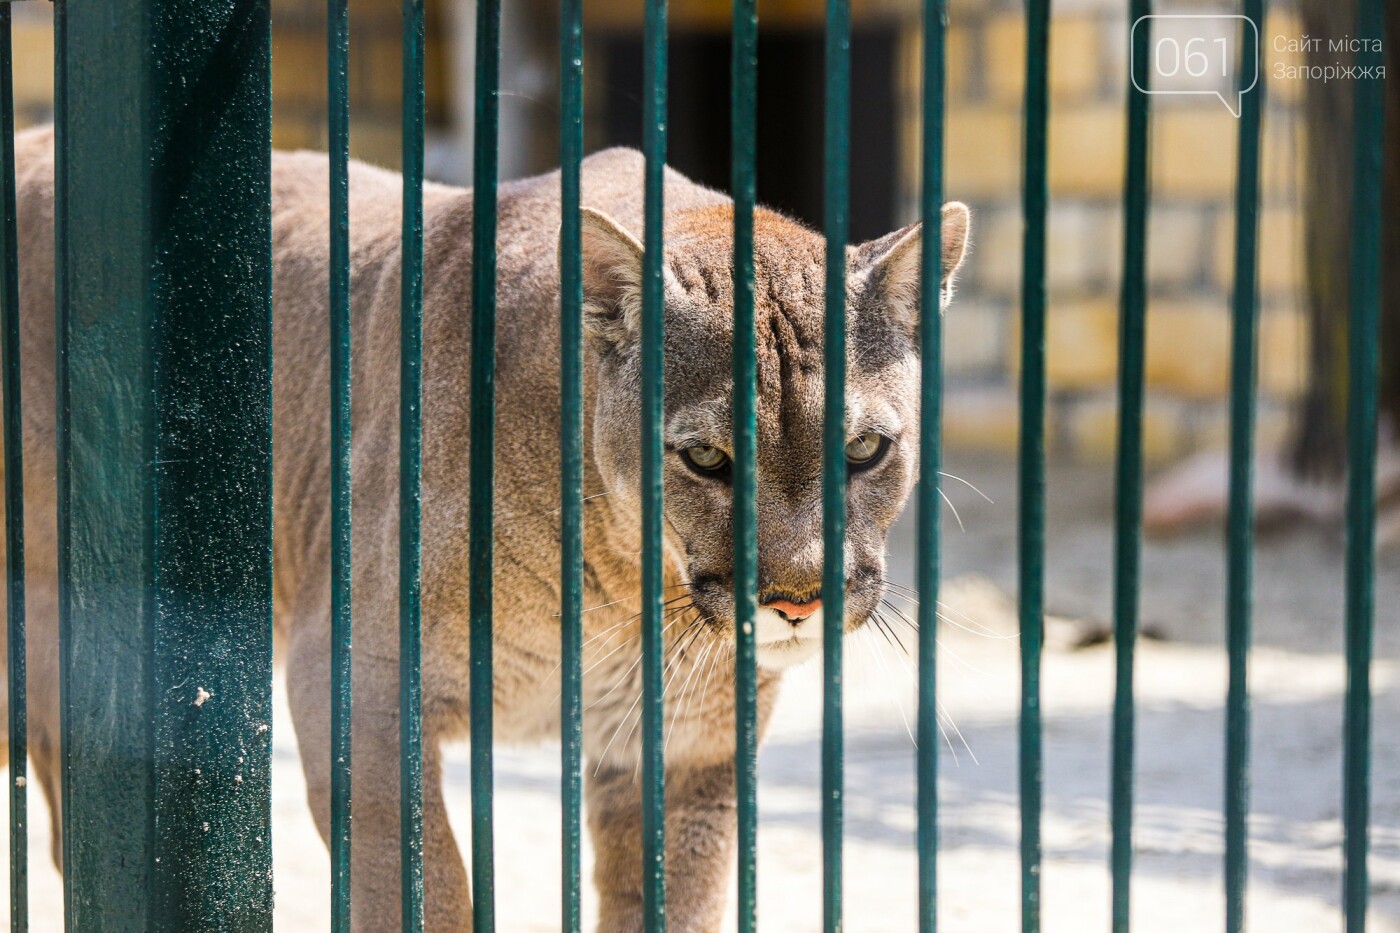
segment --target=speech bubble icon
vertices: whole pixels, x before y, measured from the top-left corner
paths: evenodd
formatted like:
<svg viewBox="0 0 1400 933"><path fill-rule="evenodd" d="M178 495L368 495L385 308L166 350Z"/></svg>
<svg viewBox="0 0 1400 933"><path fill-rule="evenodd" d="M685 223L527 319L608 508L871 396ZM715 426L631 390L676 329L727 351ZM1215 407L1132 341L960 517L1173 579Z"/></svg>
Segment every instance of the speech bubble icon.
<svg viewBox="0 0 1400 933"><path fill-rule="evenodd" d="M1259 28L1248 16L1233 14L1155 14L1141 17L1133 23L1130 33L1130 77L1135 88L1145 94L1194 96L1203 95L1217 97L1234 117L1241 117L1244 95L1254 90L1258 83L1260 56Z"/></svg>

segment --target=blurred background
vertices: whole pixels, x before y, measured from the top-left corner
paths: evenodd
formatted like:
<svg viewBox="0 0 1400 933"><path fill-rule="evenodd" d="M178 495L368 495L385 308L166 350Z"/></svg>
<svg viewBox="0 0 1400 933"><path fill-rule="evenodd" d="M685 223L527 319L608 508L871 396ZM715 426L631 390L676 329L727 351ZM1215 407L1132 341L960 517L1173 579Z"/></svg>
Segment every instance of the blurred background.
<svg viewBox="0 0 1400 933"><path fill-rule="evenodd" d="M1347 33L1349 2L1284 0L1260 26L1266 99L1261 211L1260 442L1282 452L1300 477L1334 476L1340 464L1337 428L1345 353L1330 322L1345 302L1349 83L1278 79L1275 67L1307 64L1304 53L1275 50L1274 38ZM1126 71L1126 2L1067 0L1053 6L1050 73L1049 364L1051 451L1087 464L1113 456ZM1008 454L1016 449L1021 147L1024 42L1023 5L1005 0L951 0L948 55L947 194L974 208L974 247L948 327L947 442L952 449ZM1225 444L1236 119L1214 98L1158 96L1154 102L1146 450L1150 463L1160 465ZM913 0L854 0L852 237L871 238L914 219L919 182L919 4ZM761 0L759 200L817 226L821 207L822 5L816 0ZM729 5L723 0L676 0L671 5L669 162L693 178L723 189L728 181ZM501 163L505 178L545 172L557 165L557 13L549 0L521 0L504 9ZM586 5L586 148L640 144L641 4L635 0L591 0ZM428 0L428 173L439 180L468 184L471 170L473 3L469 0ZM391 168L399 161L400 62L397 6L377 0L352 0L352 154ZM320 0L274 0L274 144L280 148L325 148L324 3ZM47 120L52 109L52 47L49 10L17 6L17 104L21 121ZM1396 371L1387 353L1387 411L1394 411ZM1221 5L1181 2L1172 10L1208 12Z"/></svg>

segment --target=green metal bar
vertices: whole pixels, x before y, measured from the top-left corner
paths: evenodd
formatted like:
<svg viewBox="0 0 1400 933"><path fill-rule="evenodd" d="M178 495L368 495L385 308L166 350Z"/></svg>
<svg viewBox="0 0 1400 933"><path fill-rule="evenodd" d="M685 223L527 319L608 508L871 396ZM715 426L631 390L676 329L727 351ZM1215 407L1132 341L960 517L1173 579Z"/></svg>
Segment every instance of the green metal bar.
<svg viewBox="0 0 1400 933"><path fill-rule="evenodd" d="M582 774L583 746L582 652L583 644L583 525L584 405L581 226L581 163L583 156L583 67L582 0L561 0L561 222L560 241L561 425L561 678L562 870L563 910L560 928L568 933L579 933L582 927L581 858L583 782Z"/></svg>
<svg viewBox="0 0 1400 933"><path fill-rule="evenodd" d="M917 762L918 775L919 933L934 933L937 926L938 795L939 729L936 684L936 656L941 565L940 488L943 395L942 260L942 208L944 181L944 117L946 93L947 0L925 0L923 7L923 89L921 191L921 274L920 355L921 359L920 470L917 492L918 526L918 725Z"/></svg>
<svg viewBox="0 0 1400 933"><path fill-rule="evenodd" d="M1354 60L1355 67L1367 70L1355 81L1353 190L1350 285L1351 305L1349 367L1346 581L1346 648L1348 677L1345 710L1344 778L1344 874L1343 901L1346 933L1364 933L1369 889L1368 867L1371 761L1371 694L1370 671L1374 639L1377 410L1378 406L1381 281L1381 235L1385 88L1376 71L1384 68L1385 4L1382 0L1359 0L1356 36L1367 41Z"/></svg>
<svg viewBox="0 0 1400 933"><path fill-rule="evenodd" d="M752 933L756 929L757 773L757 682L754 620L757 612L758 572L756 482L757 388L754 292L754 212L756 201L757 54L758 25L756 0L734 0L731 99L731 185L734 202L734 314L732 360L734 437L733 442L733 552L734 556L736 769L738 836L738 926L741 933Z"/></svg>
<svg viewBox="0 0 1400 933"><path fill-rule="evenodd" d="M352 690L352 477L351 320L348 163L349 155L349 101L348 78L349 36L348 0L328 0L328 93L330 213L329 323L330 337L331 491L332 546L331 551L331 799L330 830L332 929L336 933L349 933L351 928Z"/></svg>
<svg viewBox="0 0 1400 933"><path fill-rule="evenodd" d="M495 926L493 776L493 630L495 397L497 175L498 171L500 32L500 0L478 0L477 11L472 263L473 275L471 368L470 531L470 665L473 931L493 933Z"/></svg>
<svg viewBox="0 0 1400 933"><path fill-rule="evenodd" d="M824 364L825 368L823 454L823 653L822 822L824 866L823 906L824 930L836 933L842 928L842 843L844 816L843 642L845 619L845 587L844 548L846 517L846 423L845 400L846 368L846 252L848 230L850 138L850 0L826 0L824 167L824 229L826 244Z"/></svg>
<svg viewBox="0 0 1400 933"><path fill-rule="evenodd" d="M1242 96L1237 155L1235 251L1230 416L1230 456L1227 528L1227 597L1226 614L1229 679L1226 704L1225 847L1226 930L1230 933L1243 933L1244 907L1248 873L1250 706L1248 684L1248 657L1252 636L1253 473L1257 370L1258 292L1257 253L1261 123L1266 82L1261 80ZM1249 86L1252 73L1246 64L1259 61L1258 26L1240 25L1241 90ZM1246 0L1243 11L1253 24L1263 25L1266 13L1264 0Z"/></svg>
<svg viewBox="0 0 1400 933"><path fill-rule="evenodd" d="M421 648L421 521L423 246L424 93L424 0L403 0L403 128L403 191L400 350L400 509L399 583L400 599L400 801L402 930L409 933L423 930L423 834Z"/></svg>
<svg viewBox="0 0 1400 933"><path fill-rule="evenodd" d="M58 633L60 657L59 676L61 759L66 759L70 745L67 708L70 691L69 665L65 662L72 639L68 622L71 604L72 546L67 516L72 513L71 452L70 435L71 417L68 343L64 336L69 332L68 234L70 219L66 194L71 186L68 152L68 57L69 37L67 4L59 3L54 6L55 204L55 309L55 466L56 560L59 619ZM64 931L76 931L75 899L70 896L65 874L64 895ZM60 845L62 863L73 866L72 837L65 825ZM72 813L73 799L68 780L60 780L61 814Z"/></svg>
<svg viewBox="0 0 1400 933"><path fill-rule="evenodd" d="M11 7L8 3L0 5L0 182L3 186L0 262L4 262L2 294L3 331L0 335L0 362L3 366L5 500L8 709L10 853L10 911L12 932L28 930L27 735L27 689L23 474L18 243L14 143L14 111Z"/></svg>
<svg viewBox="0 0 1400 933"><path fill-rule="evenodd" d="M1045 478L1045 417L1046 395L1045 332L1046 303L1045 276L1047 185L1048 76L1050 0L1028 0L1023 205L1024 225L1022 311L1022 350L1018 553L1021 642L1020 764L1022 933L1034 933L1040 928L1040 883L1043 762L1040 676L1044 616Z"/></svg>
<svg viewBox="0 0 1400 933"><path fill-rule="evenodd" d="M125 29L95 31L91 8L60 6L67 28L59 37L66 66L59 74L67 92L60 98L57 161L59 320L59 384L61 397L58 448L60 467L60 623L64 878L66 930L98 929L100 909L112 903L129 916L117 927L144 929L152 911L154 842L149 814L155 803L149 725L115 717L100 734L92 728L97 713L106 713L106 696L120 691L136 709L150 709L152 672L150 482L141 472L152 444L149 407L150 387L145 336L147 290L143 270L150 266L149 179L145 171L142 101L151 95L142 61L145 17L129 3L117 12ZM116 410L100 417L94 410L99 399L90 373L96 362L81 337L94 335L83 322L100 300L106 308L125 384L102 388L119 408L126 429L114 433ZM125 126L101 141L107 169L100 183L90 154L97 141L78 114L102 111L106 94L121 89L116 109L107 113ZM104 577L128 584L99 594L108 618L135 620L117 630L120 642L99 639L89 591ZM96 464L87 446L101 443L114 472L105 482L110 500L104 515L94 515ZM100 535L119 528L140 545L101 558L95 546ZM124 251L105 277L96 245L105 242ZM97 838L106 835L105 853L94 851ZM111 665L115 651L131 664ZM101 60L127 67L98 69ZM111 872L109 859L130 871ZM83 231L82 237L69 237L71 226ZM117 176L135 183L112 185Z"/></svg>
<svg viewBox="0 0 1400 933"><path fill-rule="evenodd" d="M1143 423L1145 364L1147 275L1146 268L1149 197L1149 95L1135 87L1149 88L1147 68L1128 81L1126 182L1124 192L1124 269L1120 298L1119 421L1116 473L1114 611L1116 667L1112 749L1111 806L1112 926L1116 933L1125 933L1129 928L1130 885L1133 850L1133 810L1135 730L1134 659L1139 625L1141 532L1143 489ZM1148 61L1152 20L1140 20L1151 13L1150 0L1132 0L1130 18L1135 24L1131 35L1133 63Z"/></svg>
<svg viewBox="0 0 1400 933"><path fill-rule="evenodd" d="M66 5L60 20L59 277L61 531L61 621L65 906L69 930L231 929L271 930L272 899L270 839L271 687L271 289L269 12L263 0L110 0Z"/></svg>
<svg viewBox="0 0 1400 933"><path fill-rule="evenodd" d="M664 175L666 155L667 75L667 0L647 0L645 7L643 133L645 161L644 262L642 286L643 316L641 335L642 395L641 421L642 577L642 792L643 918L648 933L660 933L666 929L664 772L663 621L663 500L664 256Z"/></svg>

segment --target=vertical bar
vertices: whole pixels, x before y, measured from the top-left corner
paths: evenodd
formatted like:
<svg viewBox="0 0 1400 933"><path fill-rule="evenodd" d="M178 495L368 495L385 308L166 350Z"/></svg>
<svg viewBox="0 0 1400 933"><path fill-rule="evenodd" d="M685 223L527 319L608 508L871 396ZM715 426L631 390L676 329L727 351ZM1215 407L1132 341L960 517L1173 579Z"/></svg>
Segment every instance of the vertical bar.
<svg viewBox="0 0 1400 933"><path fill-rule="evenodd" d="M68 58L69 37L67 3L54 4L55 204L55 284L55 457L56 568L58 579L59 638L60 756L65 761L70 747L67 708L70 689L68 655L71 638L68 621L72 602L70 585L72 561L71 537L67 516L71 514L71 418L68 344L70 291L67 234L70 224L67 194L71 187L68 151ZM64 887L64 931L76 931L77 912L65 872ZM61 860L64 865L73 866L72 834L64 826L61 841ZM73 798L68 780L60 780L61 814L71 814Z"/></svg>
<svg viewBox="0 0 1400 933"><path fill-rule="evenodd" d="M822 597L824 602L822 785L822 821L824 864L823 914L826 933L837 933L842 927L842 845L844 802L843 652L845 615L846 433L845 391L846 371L846 249L848 236L850 87L850 0L826 0L826 70L824 144L824 232L826 237L824 430L823 435L823 527L824 549Z"/></svg>
<svg viewBox="0 0 1400 933"><path fill-rule="evenodd" d="M414 933L423 929L423 844L421 634L421 509L423 246L424 85L424 0L403 0L403 128L403 191L400 347L400 604L401 886L402 930Z"/></svg>
<svg viewBox="0 0 1400 933"><path fill-rule="evenodd" d="M738 834L738 925L741 933L753 933L756 925L757 764L757 685L754 623L758 585L756 478L756 366L754 288L754 211L756 200L757 9L755 0L733 0L731 185L734 199L734 315L732 359L734 438L733 442L735 659L736 771Z"/></svg>
<svg viewBox="0 0 1400 933"><path fill-rule="evenodd" d="M499 114L498 101L500 54L500 0L478 0L474 153L474 193L472 247L472 310L470 448L470 665L473 931L484 933L494 932L493 708L493 619L496 287L496 248Z"/></svg>
<svg viewBox="0 0 1400 933"><path fill-rule="evenodd" d="M1225 764L1225 884L1227 933L1243 933L1244 904L1248 873L1247 827L1250 793L1249 769L1250 721L1248 682L1248 655L1252 638L1253 520L1252 469L1254 454L1255 394L1257 376L1258 283L1257 252L1261 122L1267 82L1258 81L1249 93L1242 94L1237 156L1236 209L1230 413L1230 456L1227 523L1227 602L1226 611L1228 667ZM1264 0L1245 0L1244 11L1251 24L1240 23L1241 91L1248 85L1248 63L1259 61L1258 27L1265 22Z"/></svg>
<svg viewBox="0 0 1400 933"><path fill-rule="evenodd" d="M66 930L97 929L101 906L131 915L120 925L131 931L148 925L155 848L148 815L155 805L149 725L118 716L93 729L98 713L106 715L106 696L121 690L134 712L152 707L150 512L154 504L141 466L152 446L149 405L136 401L150 398L149 347L143 328L147 295L143 271L150 266L149 180L144 169L143 101L151 94L142 68L145 16L131 2L112 8L124 28L96 31L91 8L59 6L67 25L60 53L67 64L58 74L64 88L56 154L59 300L60 480L60 643L63 786L62 828ZM103 389L126 425L119 434L104 431L116 418L95 416L100 398L91 379L92 359L83 322L97 306L107 308L106 321L96 320L122 348L123 383ZM97 143L80 115L103 111L103 90L120 92L108 116L124 125L102 141L107 176L98 184L92 152ZM98 592L106 618L131 620L116 630L120 640L108 645L97 637L100 616L89 607L90 590L104 577L130 585ZM96 465L86 447L100 442L115 470L105 484L110 500L105 516L94 515ZM118 529L138 544L99 562L94 549L100 536ZM94 247L109 242L125 261L104 263ZM95 851L97 839L105 834L105 852ZM105 265L113 275L93 282ZM115 651L128 663L110 666ZM116 793L98 791L108 781ZM127 871L113 872L110 858ZM118 176L135 183L110 184ZM118 66L102 70L99 60Z"/></svg>
<svg viewBox="0 0 1400 933"><path fill-rule="evenodd" d="M1344 780L1344 911L1346 933L1365 931L1369 881L1367 864L1370 808L1371 747L1371 693L1370 672L1374 635L1374 587L1377 421L1381 293L1380 238L1383 142L1385 129L1382 39L1386 33L1384 0L1359 0L1356 36L1365 43L1354 59L1357 69L1367 69L1355 80L1353 197L1351 243L1351 306L1349 366L1346 580L1346 647L1348 676L1345 711Z"/></svg>
<svg viewBox="0 0 1400 933"><path fill-rule="evenodd" d="M4 494L5 500L8 709L10 853L10 911L12 932L28 930L27 737L27 693L23 475L18 244L15 169L12 28L10 3L0 4L0 182L3 186L3 249L0 253L3 270L3 308L3 331L0 335L0 363L3 367Z"/></svg>
<svg viewBox="0 0 1400 933"><path fill-rule="evenodd" d="M331 495L332 538L331 549L331 829L330 833L332 926L334 933L349 933L351 920L352 670L352 608L351 319L348 173L349 131L348 61L349 43L348 0L328 0L328 94L330 209L329 331L330 335Z"/></svg>
<svg viewBox="0 0 1400 933"><path fill-rule="evenodd" d="M664 174L666 154L667 72L667 0L647 0L645 10L644 62L643 147L646 162L644 226L643 315L641 338L642 387L641 436L642 561L642 671L644 699L642 715L643 829L643 915L647 931L658 933L666 927L664 787L662 628L663 419L664 337Z"/></svg>
<svg viewBox="0 0 1400 933"><path fill-rule="evenodd" d="M102 4L66 4L61 26L59 215L60 343L60 434L63 613L60 622L65 907L70 930L210 929L271 930L272 899L270 843L271 599L271 293L269 14L264 0L110 0Z"/></svg>
<svg viewBox="0 0 1400 933"><path fill-rule="evenodd" d="M1036 933L1040 926L1041 819L1043 770L1040 677L1043 625L1045 509L1045 418L1046 392L1045 345L1045 234L1047 203L1048 51L1050 0L1028 0L1023 211L1024 221L1022 312L1022 362L1018 548L1022 692L1019 724L1020 762L1022 933Z"/></svg>
<svg viewBox="0 0 1400 933"><path fill-rule="evenodd" d="M1118 933L1129 930L1130 885L1133 849L1133 794L1135 742L1134 658L1139 625L1140 543L1143 490L1143 425L1146 324L1146 267L1148 203L1149 95L1137 89L1150 87L1146 67L1139 76L1129 76L1124 207L1124 271L1120 294L1119 423L1116 474L1114 609L1116 677L1113 716L1111 807L1112 928ZM1132 62L1146 62L1149 53L1151 24L1149 0L1132 0Z"/></svg>
<svg viewBox="0 0 1400 933"><path fill-rule="evenodd" d="M560 233L561 315L561 643L562 869L563 911L560 928L567 933L581 933L582 748L583 544L583 361L581 223L581 163L583 155L583 80L582 0L561 0L561 229Z"/></svg>
<svg viewBox="0 0 1400 933"><path fill-rule="evenodd" d="M921 376L919 484L917 490L918 526L918 724L917 765L918 771L919 933L933 933L937 928L938 782L939 742L936 679L937 612L941 569L940 486L943 391L942 275L942 222L947 9L945 0L925 0L923 7L923 88L921 192L921 293L920 338Z"/></svg>

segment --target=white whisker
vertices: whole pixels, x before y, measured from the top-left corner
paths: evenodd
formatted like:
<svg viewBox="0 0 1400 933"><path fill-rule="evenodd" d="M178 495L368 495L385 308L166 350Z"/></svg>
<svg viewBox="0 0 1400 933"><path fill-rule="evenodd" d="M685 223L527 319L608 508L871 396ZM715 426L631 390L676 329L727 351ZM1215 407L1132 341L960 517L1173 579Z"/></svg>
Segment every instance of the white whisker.
<svg viewBox="0 0 1400 933"><path fill-rule="evenodd" d="M713 679L712 675L714 667L726 653L722 641L716 640L711 646L721 646L713 652L703 676L704 682L698 705L698 710L703 712L709 686Z"/></svg>
<svg viewBox="0 0 1400 933"><path fill-rule="evenodd" d="M980 762L954 720L944 704L937 702L937 710L953 729L964 746L968 754L971 758L974 764L980 766ZM955 763L957 765L957 756L955 750L953 752ZM944 731L945 740L947 736L946 731ZM942 726L940 722L940 730L942 730ZM950 751L952 748L950 741Z"/></svg>
<svg viewBox="0 0 1400 933"><path fill-rule="evenodd" d="M966 613L947 603L940 600L937 605L941 619L944 613L954 614L961 618L964 622L973 627L982 630L982 634L995 639L1018 639L1020 634L1002 634L970 617Z"/></svg>
<svg viewBox="0 0 1400 933"><path fill-rule="evenodd" d="M936 706L936 711L942 715L953 729L962 743L975 764L980 764L967 741L951 716L947 711L947 707L935 698ZM943 728L940 721L940 730L948 743L950 751L953 755L955 764L959 764L956 751L951 742L946 732ZM915 676L906 661L905 664L906 672L911 677ZM955 655L957 654L949 649L944 649L953 657L958 660L962 660ZM943 648L943 642L938 639L937 644ZM964 665L971 667L964 661ZM987 675L983 674L984 678ZM975 671L977 669L971 668Z"/></svg>
<svg viewBox="0 0 1400 933"><path fill-rule="evenodd" d="M585 707L585 712L592 709L612 695L630 675L642 660L642 655L640 651L638 656L607 692ZM585 674L590 672L605 660L617 651L630 644L638 644L638 641L624 641L590 667ZM677 618L666 625L663 629L663 634L681 620Z"/></svg>
<svg viewBox="0 0 1400 933"><path fill-rule="evenodd" d="M975 674L987 679L990 679L988 674L961 656L942 639L936 639L936 644L940 652L962 666L965 671Z"/></svg>
<svg viewBox="0 0 1400 933"><path fill-rule="evenodd" d="M971 489L989 503L994 503L994 500L972 483L964 478L944 471L939 471L939 475L959 482Z"/></svg>
<svg viewBox="0 0 1400 933"><path fill-rule="evenodd" d="M952 512L958 524L960 531L966 532L965 527L956 508L953 504L951 500L941 488L939 488L939 495L948 506Z"/></svg>
<svg viewBox="0 0 1400 933"><path fill-rule="evenodd" d="M890 672L879 652L878 647L871 647L868 637L859 640L865 645L866 649L875 659L885 677L885 692L898 711L912 745L917 751L918 745L903 706L893 688L890 678Z"/></svg>
<svg viewBox="0 0 1400 933"><path fill-rule="evenodd" d="M693 692L693 682L696 673L705 662L713 649L714 645L713 641L705 645L703 652L696 660L692 666L690 673L683 684L674 704L670 723L663 746L663 761L677 722L682 717L685 707L685 702L688 693Z"/></svg>
<svg viewBox="0 0 1400 933"><path fill-rule="evenodd" d="M581 499L581 503L586 503L592 500L604 497L613 494L609 491L586 496ZM562 513L562 506L561 507L551 510L547 513L542 513L553 515Z"/></svg>
<svg viewBox="0 0 1400 933"><path fill-rule="evenodd" d="M579 649L581 659L591 644L634 621L638 616L634 616L622 620L595 634L583 642ZM563 658L544 676L550 677L562 667Z"/></svg>
<svg viewBox="0 0 1400 933"><path fill-rule="evenodd" d="M617 725L612 736L600 757L599 768L601 768L602 761L608 751L620 732L622 726L631 718L633 711L637 709L638 705L645 695L645 684L643 684L632 704ZM639 711L635 722L629 729L624 743L630 740L633 733L636 729L643 717ZM676 651L667 667L674 665L684 651ZM663 712L664 710L664 699L670 683L663 683L661 695L663 702ZM703 623L698 618L690 624L698 627L697 632L703 629ZM680 644L681 640L679 637L672 647ZM633 668L643 658L639 654L638 662L634 662ZM680 668L676 668L676 672L672 672L672 681L679 669ZM663 667L662 677L665 678L665 673L666 667ZM692 634L691 641L693 641L696 636ZM612 689L616 690L616 686Z"/></svg>

